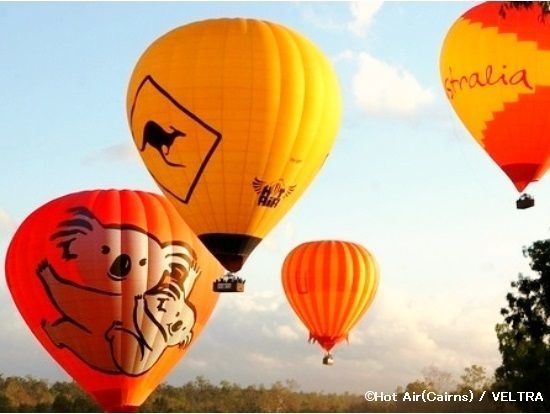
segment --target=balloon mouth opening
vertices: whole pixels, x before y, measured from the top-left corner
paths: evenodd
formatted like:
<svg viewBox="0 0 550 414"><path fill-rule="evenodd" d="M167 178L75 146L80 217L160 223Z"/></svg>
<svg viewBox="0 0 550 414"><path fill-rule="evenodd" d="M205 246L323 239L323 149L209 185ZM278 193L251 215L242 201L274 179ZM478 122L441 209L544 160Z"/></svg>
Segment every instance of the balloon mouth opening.
<svg viewBox="0 0 550 414"><path fill-rule="evenodd" d="M531 182L539 181L538 180L544 171L543 165L539 164L531 163L516 163L512 164L501 165L501 168L510 179L512 181L518 192L522 192Z"/></svg>
<svg viewBox="0 0 550 414"><path fill-rule="evenodd" d="M233 273L237 272L241 269L245 262L246 258L241 255L237 254L232 254L214 253L214 255L218 260L229 272Z"/></svg>
<svg viewBox="0 0 550 414"><path fill-rule="evenodd" d="M233 273L238 271L242 268L250 253L251 253L263 239L257 237L243 234L209 233L199 235L199 239L227 270Z"/></svg>
<svg viewBox="0 0 550 414"><path fill-rule="evenodd" d="M330 355L330 351L334 348L334 346L343 341L347 339L347 335L333 336L315 336L311 332L309 337L308 342L313 343L317 342L326 352L326 353Z"/></svg>

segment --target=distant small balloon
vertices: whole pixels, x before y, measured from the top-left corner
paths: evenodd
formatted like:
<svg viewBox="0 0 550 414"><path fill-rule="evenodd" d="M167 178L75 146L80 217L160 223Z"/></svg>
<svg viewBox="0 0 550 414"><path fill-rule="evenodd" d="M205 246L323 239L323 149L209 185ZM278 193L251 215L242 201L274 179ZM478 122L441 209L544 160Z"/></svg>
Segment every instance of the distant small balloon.
<svg viewBox="0 0 550 414"><path fill-rule="evenodd" d="M374 256L366 249L357 243L335 240L322 240L304 243L294 248L286 257L282 269L282 284L289 303L297 315L309 330L310 340L318 343L328 353L322 361L329 366L333 362L330 353L334 346L347 339L350 331L358 323L370 306L375 296L379 281L379 271Z"/></svg>

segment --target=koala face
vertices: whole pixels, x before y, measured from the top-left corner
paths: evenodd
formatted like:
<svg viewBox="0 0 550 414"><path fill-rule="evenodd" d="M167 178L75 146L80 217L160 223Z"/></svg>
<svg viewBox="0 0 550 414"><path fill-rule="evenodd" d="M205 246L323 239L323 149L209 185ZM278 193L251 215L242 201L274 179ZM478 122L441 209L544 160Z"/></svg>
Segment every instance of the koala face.
<svg viewBox="0 0 550 414"><path fill-rule="evenodd" d="M163 270L167 268L161 257L162 248L145 234L138 231L127 229L116 229L96 228L94 231L76 238L71 244L70 249L71 253L77 256L75 259L80 273L83 277L87 286L105 291L120 292L122 284L124 289L129 289L137 292L147 288L147 284L155 285L163 272L159 272L158 278L148 283L149 271L159 268Z"/></svg>
<svg viewBox="0 0 550 414"><path fill-rule="evenodd" d="M157 327L164 338L166 345L170 346L178 344L187 344L191 338L191 330L195 321L194 311L189 307L185 300L185 295L181 286L173 281L169 283L160 285L151 291L146 293L144 297L147 315L154 321Z"/></svg>
<svg viewBox="0 0 550 414"><path fill-rule="evenodd" d="M137 227L121 225L103 225L87 209L73 209L74 217L60 223L58 232L52 235L51 239L57 241L57 245L62 249L62 257L68 261L75 261L82 279L82 283L91 288L109 293L124 293L127 298L145 292L158 284L166 272L185 271L194 256L190 250L174 244L161 245L157 239Z"/></svg>

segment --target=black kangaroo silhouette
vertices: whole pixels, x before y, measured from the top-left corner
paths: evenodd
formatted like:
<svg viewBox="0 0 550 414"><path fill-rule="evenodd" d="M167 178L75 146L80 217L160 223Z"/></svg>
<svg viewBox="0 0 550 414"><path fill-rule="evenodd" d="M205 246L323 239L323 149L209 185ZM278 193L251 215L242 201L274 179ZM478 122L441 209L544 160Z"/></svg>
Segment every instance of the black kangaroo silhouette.
<svg viewBox="0 0 550 414"><path fill-rule="evenodd" d="M171 162L165 157L167 157L176 138L181 137L186 137L185 133L171 126L170 125L171 132L165 131L160 125L155 122L150 120L145 125L143 131L143 139L140 151L144 151L147 145L148 144L159 152L168 165L176 167L185 167L185 165ZM164 146L166 148L166 152L162 151Z"/></svg>

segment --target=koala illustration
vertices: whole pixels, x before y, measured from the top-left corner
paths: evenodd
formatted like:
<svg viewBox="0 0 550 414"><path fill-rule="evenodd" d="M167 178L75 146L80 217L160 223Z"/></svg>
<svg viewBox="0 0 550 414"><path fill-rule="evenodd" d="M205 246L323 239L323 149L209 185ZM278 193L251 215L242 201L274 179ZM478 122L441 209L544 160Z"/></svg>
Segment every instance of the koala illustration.
<svg viewBox="0 0 550 414"><path fill-rule="evenodd" d="M107 339L111 342L113 351L117 349L125 349L128 343L138 343L140 352L132 365L124 364L117 360L117 365L122 372L130 375L149 370L159 358L167 346L175 346L186 347L192 339L192 328L195 323L195 313L193 305L186 300L192 289L196 279L200 275L200 271L194 263L189 269L185 269L185 273L179 273L168 275L156 286L141 295L135 296L134 315L134 321L141 321L140 325L136 323L137 332L129 331L115 322L107 334ZM127 371L130 365L132 371Z"/></svg>
<svg viewBox="0 0 550 414"><path fill-rule="evenodd" d="M167 347L176 345L185 346L190 342L195 321L195 308L187 299L200 273L195 253L191 247L183 242L177 241L161 244L157 238L136 226L121 224L104 225L86 208L78 207L69 210L73 217L59 223L58 229L50 238L61 250L61 258L76 265L78 275L70 278L63 277L46 258L38 265L37 272L52 303L61 315L56 321L42 321L42 328L57 347L66 347L87 364L104 372L140 375L152 367Z"/></svg>
<svg viewBox="0 0 550 414"><path fill-rule="evenodd" d="M147 332L153 332L156 330L151 328L150 324L154 324L157 328L166 343L170 346L174 345L185 346L189 344L192 338L192 334L190 327L194 326L195 320L195 312L189 307L193 304L186 303L186 299L193 287L194 279L200 274L200 270L194 265L189 271L190 276L184 278L172 277L166 282L160 284L148 291L141 297L135 299L144 303L140 306L136 306L136 310L143 310L148 317L143 319L148 322L147 325L141 327L143 339L148 337Z"/></svg>

